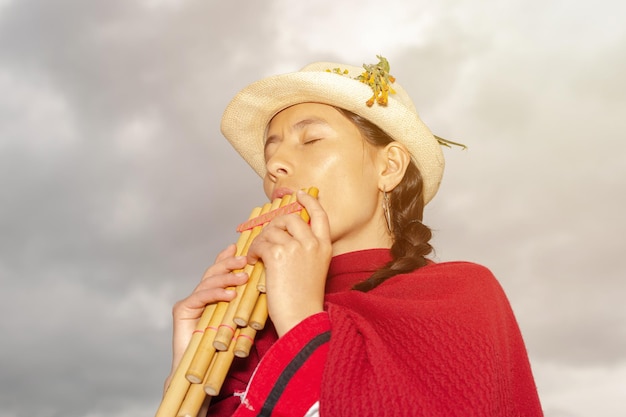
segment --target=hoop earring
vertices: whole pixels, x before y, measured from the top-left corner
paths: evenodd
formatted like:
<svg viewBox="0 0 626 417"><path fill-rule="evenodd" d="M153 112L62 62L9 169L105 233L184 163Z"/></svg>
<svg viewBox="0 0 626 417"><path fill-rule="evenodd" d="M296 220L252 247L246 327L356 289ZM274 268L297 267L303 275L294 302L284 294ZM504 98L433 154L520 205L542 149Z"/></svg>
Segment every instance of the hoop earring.
<svg viewBox="0 0 626 417"><path fill-rule="evenodd" d="M392 235L393 231L393 228L391 218L391 214L389 196L386 192L387 191L383 190L383 202L382 206L384 213L388 230Z"/></svg>

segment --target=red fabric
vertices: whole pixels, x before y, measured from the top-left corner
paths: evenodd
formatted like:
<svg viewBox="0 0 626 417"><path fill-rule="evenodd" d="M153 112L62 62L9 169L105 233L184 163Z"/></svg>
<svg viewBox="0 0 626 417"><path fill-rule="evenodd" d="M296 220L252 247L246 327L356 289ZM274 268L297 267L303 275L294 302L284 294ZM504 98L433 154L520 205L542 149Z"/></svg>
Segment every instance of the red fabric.
<svg viewBox="0 0 626 417"><path fill-rule="evenodd" d="M236 409L241 403L240 395L245 391L253 373L260 360L277 340L277 335L272 324L268 319L265 329L257 334L254 344L251 349L249 357L244 359L235 357L226 379L218 396L211 399L209 410L207 416L218 416L223 417L233 415Z"/></svg>
<svg viewBox="0 0 626 417"><path fill-rule="evenodd" d="M282 383L278 378L304 345L330 329L330 342L320 345L283 388L272 415L302 415L319 394L320 416L542 416L540 405L523 341L509 304L498 282L486 268L470 263L459 262L432 264L411 273L395 276L368 293L349 290L354 284L368 277L389 259L388 250L376 249L349 253L333 258L327 283L326 312L307 319L277 341L274 331L264 332L256 343L259 355L241 363L242 369L234 369L225 387L226 392L242 390L259 358L264 355L252 380L245 404L239 408L239 415L256 415L271 390ZM209 415L230 415L237 401L231 397L211 408Z"/></svg>
<svg viewBox="0 0 626 417"><path fill-rule="evenodd" d="M306 349L307 344L317 336L330 330L330 325L327 313L320 313L306 319L281 338L279 343L275 343L263 358L253 377L243 405L235 413L236 417L266 415L263 410L273 390L280 388L280 395L271 407L271 416L302 416L320 399L321 383L324 365L328 352L328 343L322 343L301 361L295 360L296 366L293 370L292 376L287 369L294 366L294 359ZM281 383L280 379L283 374L290 374L285 384Z"/></svg>

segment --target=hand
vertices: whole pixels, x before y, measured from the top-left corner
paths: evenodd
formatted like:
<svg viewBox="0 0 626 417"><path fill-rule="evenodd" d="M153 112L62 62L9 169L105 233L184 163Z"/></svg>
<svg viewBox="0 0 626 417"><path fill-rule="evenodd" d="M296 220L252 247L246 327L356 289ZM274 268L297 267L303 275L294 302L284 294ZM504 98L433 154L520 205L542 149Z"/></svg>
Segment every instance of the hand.
<svg viewBox="0 0 626 417"><path fill-rule="evenodd" d="M269 314L279 336L283 335L302 320L323 310L325 283L332 253L328 217L317 199L303 192L297 192L298 200L306 209L310 216L310 226L297 214L279 216L270 222L253 242L248 251L248 263L253 264L260 258L264 262L266 277L266 284Z"/></svg>
<svg viewBox="0 0 626 417"><path fill-rule="evenodd" d="M235 257L236 247L233 243L225 249L217 256L214 264L206 270L200 282L189 296L177 302L173 308L173 349L172 372L173 374L181 359L206 305L222 301L230 301L236 296L235 291L225 289L240 285L246 282L248 278L245 273L233 273L234 270L241 269L246 265L246 256ZM170 382L168 377L166 385Z"/></svg>

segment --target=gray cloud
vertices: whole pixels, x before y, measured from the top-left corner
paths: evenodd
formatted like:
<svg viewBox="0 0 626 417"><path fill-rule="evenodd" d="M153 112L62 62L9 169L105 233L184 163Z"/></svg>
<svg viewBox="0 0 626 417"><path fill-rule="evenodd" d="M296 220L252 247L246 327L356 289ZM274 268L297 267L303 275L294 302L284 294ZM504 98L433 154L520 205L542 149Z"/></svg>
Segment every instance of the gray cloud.
<svg viewBox="0 0 626 417"><path fill-rule="evenodd" d="M451 2L435 6L392 4L390 11L406 11L397 21L378 19L380 32L370 31L363 22L375 22L380 9L360 4L358 19L346 19L346 10L307 8L307 14L281 4L150 1L92 3L69 1L7 1L0 6L0 271L3 312L0 322L5 358L0 375L0 417L33 416L151 416L159 400L162 383L169 369L170 305L190 291L219 249L236 238L232 228L263 200L258 180L221 138L218 119L231 96L246 83L277 70L293 70L312 60L370 59L384 43L397 77L416 99L421 115L437 133L469 144L469 151L447 150L448 168L440 195L427 209L427 222L434 227L438 260L467 259L486 264L496 273L508 293L526 337L547 416L592 416L587 410L603 410L606 416L622 415L616 393L625 384L626 310L622 304L624 268L619 262L626 234L620 208L625 200L624 130L626 49L621 2L607 3L604 8L576 5L528 3L492 4L487 13ZM352 31L318 30L341 21Z"/></svg>

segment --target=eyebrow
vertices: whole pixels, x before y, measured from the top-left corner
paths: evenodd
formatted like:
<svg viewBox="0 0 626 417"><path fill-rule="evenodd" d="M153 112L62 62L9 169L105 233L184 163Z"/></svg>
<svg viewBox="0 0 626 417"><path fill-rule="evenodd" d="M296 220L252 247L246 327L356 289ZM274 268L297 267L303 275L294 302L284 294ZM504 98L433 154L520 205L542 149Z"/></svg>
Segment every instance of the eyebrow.
<svg viewBox="0 0 626 417"><path fill-rule="evenodd" d="M328 125L327 121L321 118L311 117L299 121L292 125L291 129L295 131L300 131L308 126L313 125ZM265 141L265 146L272 140L276 139L277 135L272 135L267 137Z"/></svg>

